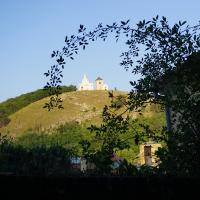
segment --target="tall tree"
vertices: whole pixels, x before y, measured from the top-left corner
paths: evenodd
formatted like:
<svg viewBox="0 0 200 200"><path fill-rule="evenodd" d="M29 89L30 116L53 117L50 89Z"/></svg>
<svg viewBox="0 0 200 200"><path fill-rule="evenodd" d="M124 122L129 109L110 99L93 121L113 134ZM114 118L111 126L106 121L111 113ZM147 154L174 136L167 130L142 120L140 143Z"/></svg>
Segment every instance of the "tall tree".
<svg viewBox="0 0 200 200"><path fill-rule="evenodd" d="M53 51L52 56L56 61L56 63L45 75L51 78L50 79L46 86L51 89L53 87L59 89L59 83L61 82L62 74L62 69L64 68L65 58L74 59L75 54L77 54L80 48L85 49L90 43L99 39L106 41L106 39L112 32L117 42L121 35L125 35L126 39L125 42L128 48L128 50L122 53L121 56L122 60L120 64L126 69L132 68L132 73L142 75L138 81L129 81L133 88L129 94L128 103L127 101L128 110L137 110L148 102L158 103L174 109L176 117L172 119L178 121L177 117L180 112L186 121L190 122L190 116L194 114L190 112L188 117L186 112L182 113L184 111L191 109L189 107L185 108L187 101L191 102L191 106L196 105L196 100L194 100L198 95L199 89L195 90L198 79L193 80L194 84L189 84L190 78L186 78L186 82L180 81L183 77L187 77L188 73L186 69L191 67L188 63L191 56L196 55L200 49L200 23L192 27L187 25L186 21L182 22L180 21L171 26L169 24L165 16L161 18L157 16L148 22L144 20L132 27L129 21L122 21L118 24L114 22L113 24L104 26L100 24L92 31L88 31L84 25L80 25L77 36L73 35L65 38L65 47L60 51ZM199 137L199 132L196 128L197 122L193 117L189 127L191 128L186 130L184 128L187 123L179 123L179 127L173 131L177 133L181 130L181 132L184 136L188 135L187 131L191 131ZM177 142L172 145L168 142L168 149L165 149L168 155L172 154L174 149L181 153L183 148L178 148L181 142L188 143L187 137L182 137L183 141L178 141L179 137L176 137ZM51 98L48 105L49 109L60 106L61 100L58 95L58 90L53 90L55 96ZM185 153L187 155L183 161L184 163L188 163L188 157L190 157L189 150L184 148ZM174 94L177 88L176 85L181 87L177 96L174 99ZM177 162L176 169L179 169L177 165L180 165L180 154L177 154ZM168 133L168 140L169 142L176 134ZM178 82L176 84L169 78L172 74ZM196 143L193 147L194 152L200 157L199 153L196 149ZM191 171L185 167L184 172ZM182 72L181 76L175 72ZM194 74L193 69L189 73ZM190 97L188 98L187 94L190 93ZM189 87L189 92L185 90ZM169 147L173 151L168 151ZM167 160L167 154L166 154L165 159ZM199 110L195 111L199 114ZM195 129L191 126L195 125Z"/></svg>

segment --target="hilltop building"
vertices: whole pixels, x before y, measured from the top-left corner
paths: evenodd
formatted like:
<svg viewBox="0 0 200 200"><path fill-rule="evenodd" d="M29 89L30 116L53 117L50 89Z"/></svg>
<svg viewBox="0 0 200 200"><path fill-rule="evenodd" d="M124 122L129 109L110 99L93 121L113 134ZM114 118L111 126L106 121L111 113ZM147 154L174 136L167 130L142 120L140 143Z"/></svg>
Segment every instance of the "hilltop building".
<svg viewBox="0 0 200 200"><path fill-rule="evenodd" d="M95 88L93 87L93 83L90 83L86 75L84 75L83 79L79 86L79 91L86 90L108 90L108 85L104 83L104 80L102 78L98 77L95 81Z"/></svg>
<svg viewBox="0 0 200 200"><path fill-rule="evenodd" d="M108 87L104 82L102 78L98 77L95 82L96 82L96 90L108 90Z"/></svg>
<svg viewBox="0 0 200 200"><path fill-rule="evenodd" d="M93 83L90 83L86 75L84 74L83 80L82 81L79 86L79 90L93 90L94 88L93 87Z"/></svg>

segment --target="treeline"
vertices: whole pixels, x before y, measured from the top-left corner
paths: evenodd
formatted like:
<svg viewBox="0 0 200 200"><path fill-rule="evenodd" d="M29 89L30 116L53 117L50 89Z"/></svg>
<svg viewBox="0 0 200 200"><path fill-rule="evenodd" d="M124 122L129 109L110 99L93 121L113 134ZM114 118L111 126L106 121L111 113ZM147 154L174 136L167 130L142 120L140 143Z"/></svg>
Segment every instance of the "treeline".
<svg viewBox="0 0 200 200"><path fill-rule="evenodd" d="M8 124L10 120L9 120L8 116L16 112L26 106L32 103L49 96L49 91L46 89L38 89L36 91L24 94L14 98L11 98L1 103L0 104L0 127L2 127ZM77 90L76 86L72 85L68 85L70 86L62 86L60 91L61 93L75 91Z"/></svg>
<svg viewBox="0 0 200 200"><path fill-rule="evenodd" d="M57 128L40 132L35 132L32 130L28 131L21 136L17 138L12 138L8 136L0 134L0 173L11 173L17 175L35 175L39 176L60 175L64 175L73 174L73 169L71 169L70 160L71 157L80 155L81 151L79 143L83 137L85 129L75 122L72 122L61 125Z"/></svg>
<svg viewBox="0 0 200 200"><path fill-rule="evenodd" d="M94 140L94 138L90 131L85 127L81 125L76 122L69 122L54 128L48 129L38 132L34 130L29 130L19 137L11 138L8 136L0 134L0 173L11 173L17 175L72 175L79 174L82 172L73 169L70 163L70 159L73 157L79 157L83 156L84 149L81 142L86 140L91 142L91 153L97 151L100 147L102 142L97 139ZM132 163L133 159L138 153L138 146L130 139L130 148L123 152L118 152L118 154ZM121 174L135 174L137 170L130 164L126 162L122 170ZM132 133L128 131L126 135L125 133L125 138L129 138ZM97 170L93 173L96 174Z"/></svg>
<svg viewBox="0 0 200 200"><path fill-rule="evenodd" d="M57 175L65 175L70 173L70 160L71 152L59 145L54 145L50 146L42 145L32 146L28 148L22 145L17 144L10 139L3 136L1 136L0 141L0 155L1 153L0 160L1 163L0 168L1 173L20 175L38 175L42 176Z"/></svg>
<svg viewBox="0 0 200 200"><path fill-rule="evenodd" d="M26 148L33 148L37 146L47 146L45 147L57 146L57 145L74 152L75 154L80 155L81 151L79 143L80 141L89 135L89 131L84 127L83 127L76 122L67 122L69 123L62 124L55 128L52 128L41 131L35 130L27 130L24 134L19 137L15 138L15 143Z"/></svg>

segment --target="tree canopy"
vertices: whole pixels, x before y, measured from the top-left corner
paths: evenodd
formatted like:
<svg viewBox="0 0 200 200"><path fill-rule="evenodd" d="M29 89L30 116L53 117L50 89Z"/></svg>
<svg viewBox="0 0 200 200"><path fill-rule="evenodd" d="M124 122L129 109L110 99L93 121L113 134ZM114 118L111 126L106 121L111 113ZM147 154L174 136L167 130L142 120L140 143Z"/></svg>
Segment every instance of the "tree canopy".
<svg viewBox="0 0 200 200"><path fill-rule="evenodd" d="M85 49L90 43L99 39L106 41L106 39L109 35L113 35L118 42L119 37L123 35L127 38L125 42L128 47L128 51L122 52L121 56L122 60L120 64L126 69L132 67L132 74L141 74L142 78L136 82L130 82L133 87L133 91L138 93L140 100L144 101L152 97L152 93L156 95L160 92L160 85L158 81L160 79L179 65L187 60L188 56L199 51L200 45L200 38L199 33L200 23L192 27L187 25L186 21L182 22L180 21L171 26L165 17L160 18L158 16L148 21L142 20L134 26L130 26L130 21L121 21L118 25L115 21L113 24L104 26L100 23L93 31L88 31L84 25L80 25L77 36L73 35L65 37L65 46L59 51L52 51L52 57L56 62L45 75L50 78L46 86L47 88L58 87L58 89L63 77L62 72L64 68L66 58L73 59L80 49ZM58 98L54 98L52 101L52 107L58 107L61 103ZM58 97L58 90L54 90L54 94ZM130 99L133 99L134 94L130 93ZM135 104L130 100L131 105L135 108ZM138 97L138 96L134 98L134 102Z"/></svg>
<svg viewBox="0 0 200 200"><path fill-rule="evenodd" d="M45 75L50 78L46 86L48 88L55 88L54 92L55 96L47 104L49 109L56 107L60 108L62 103L58 94L59 89L59 85L62 81L62 69L64 69L65 59L68 58L73 60L75 56L81 48L85 50L90 43L100 39L105 41L109 35L114 36L116 42L123 35L128 49L121 54L122 59L120 65L126 69L131 69L133 74L140 74L141 78L137 81L129 81L133 87L126 102L127 110L138 110L147 103L158 103L170 107L173 111L173 122L177 127L171 132L167 132L166 142L167 146L158 153L162 162L161 169L170 173L190 174L194 171L200 173L198 169L200 158L199 145L199 109L195 106L199 105L199 72L200 30L200 23L194 26L189 26L186 21L176 23L171 26L166 17L160 17L157 16L149 21L144 20L140 21L135 26L131 26L129 20L104 26L100 23L93 31L88 31L84 25L80 25L77 35L66 36L65 41L65 46L59 51L53 51L52 57L56 62ZM197 159L191 159L195 156Z"/></svg>

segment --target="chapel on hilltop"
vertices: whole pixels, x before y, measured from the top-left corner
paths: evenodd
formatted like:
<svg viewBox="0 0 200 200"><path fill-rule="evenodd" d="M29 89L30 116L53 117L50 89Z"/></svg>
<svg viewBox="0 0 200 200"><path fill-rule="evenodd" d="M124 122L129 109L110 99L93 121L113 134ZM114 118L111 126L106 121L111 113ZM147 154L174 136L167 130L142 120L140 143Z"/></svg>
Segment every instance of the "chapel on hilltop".
<svg viewBox="0 0 200 200"><path fill-rule="evenodd" d="M82 80L82 81L79 86L79 90L93 90L94 88L93 87L93 83L90 83L86 75L84 73L84 76Z"/></svg>
<svg viewBox="0 0 200 200"><path fill-rule="evenodd" d="M93 83L90 83L86 75L84 75L83 79L79 86L79 91L86 90L108 90L108 88L107 84L105 84L102 78L98 77L95 81L95 87L94 89Z"/></svg>

